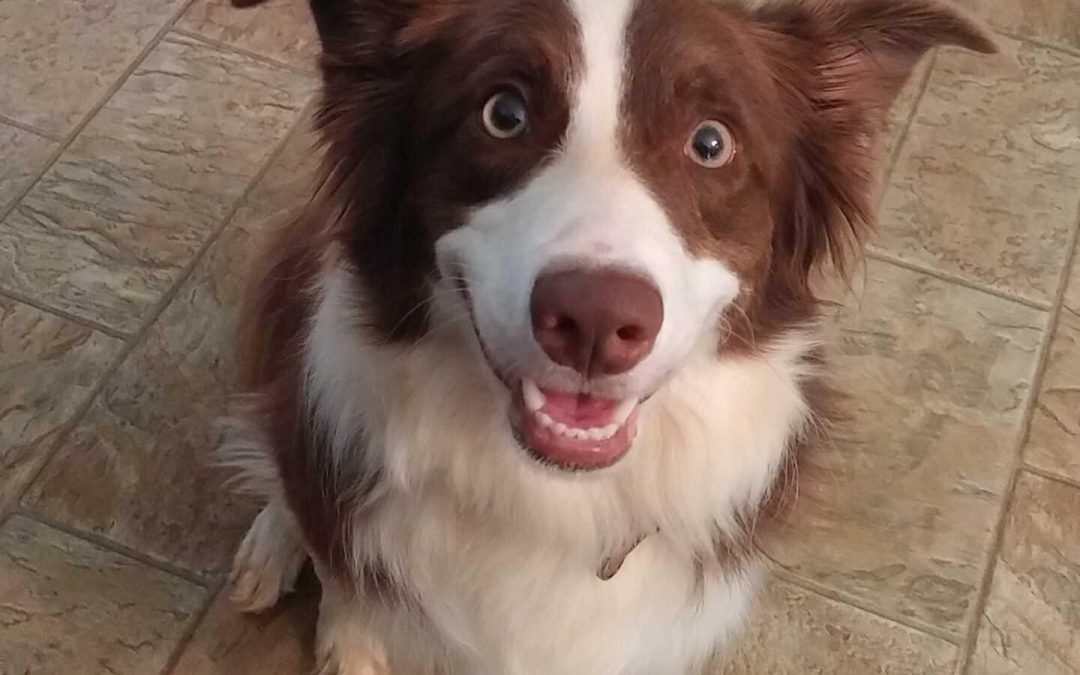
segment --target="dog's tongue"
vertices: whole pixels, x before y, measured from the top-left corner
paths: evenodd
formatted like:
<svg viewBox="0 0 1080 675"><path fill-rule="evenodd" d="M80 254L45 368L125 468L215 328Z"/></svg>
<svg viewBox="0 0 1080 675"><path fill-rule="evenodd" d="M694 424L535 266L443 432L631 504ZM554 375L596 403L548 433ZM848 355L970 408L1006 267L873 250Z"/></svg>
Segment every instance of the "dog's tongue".
<svg viewBox="0 0 1080 675"><path fill-rule="evenodd" d="M634 435L637 401L633 398L621 400L580 393L568 393L539 387L527 379L522 384L521 394L514 399L518 411L516 424L524 445L536 455L547 461L563 467L582 469L600 468L614 463L628 450Z"/></svg>
<svg viewBox="0 0 1080 675"><path fill-rule="evenodd" d="M561 421L569 426L586 428L606 426L613 421L616 410L620 403L618 400L598 397L587 394L578 394L559 392L541 388L545 401L542 410L555 420Z"/></svg>

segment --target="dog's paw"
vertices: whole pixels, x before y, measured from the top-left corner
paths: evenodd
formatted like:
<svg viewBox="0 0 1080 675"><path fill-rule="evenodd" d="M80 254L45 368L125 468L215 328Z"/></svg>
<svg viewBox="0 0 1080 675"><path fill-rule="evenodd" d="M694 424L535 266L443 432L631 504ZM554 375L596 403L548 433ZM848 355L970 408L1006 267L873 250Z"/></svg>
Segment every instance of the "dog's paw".
<svg viewBox="0 0 1080 675"><path fill-rule="evenodd" d="M319 645L317 666L314 675L391 675L391 671L383 655L377 650L368 648L363 645L350 645L343 650L335 645L323 642Z"/></svg>
<svg viewBox="0 0 1080 675"><path fill-rule="evenodd" d="M229 599L238 610L245 612L258 612L273 606L281 596L290 593L307 557L305 549L289 513L281 506L270 504L259 513L241 544L235 557L229 581L231 588Z"/></svg>

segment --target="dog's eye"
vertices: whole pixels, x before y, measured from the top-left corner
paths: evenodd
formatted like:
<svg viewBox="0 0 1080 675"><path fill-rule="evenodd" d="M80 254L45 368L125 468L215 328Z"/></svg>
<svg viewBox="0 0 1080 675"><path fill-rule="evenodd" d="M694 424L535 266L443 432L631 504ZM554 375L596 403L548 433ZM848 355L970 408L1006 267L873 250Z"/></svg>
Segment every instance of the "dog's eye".
<svg viewBox="0 0 1080 675"><path fill-rule="evenodd" d="M485 104L482 111L482 121L487 132L492 136L498 139L511 139L522 135L528 127L528 118L526 104L521 95L513 91L503 91L492 96Z"/></svg>
<svg viewBox="0 0 1080 675"><path fill-rule="evenodd" d="M735 145L733 135L726 125L714 120L707 120L698 125L690 136L684 150L687 156L700 165L707 168L718 168L726 165L732 160L735 154Z"/></svg>

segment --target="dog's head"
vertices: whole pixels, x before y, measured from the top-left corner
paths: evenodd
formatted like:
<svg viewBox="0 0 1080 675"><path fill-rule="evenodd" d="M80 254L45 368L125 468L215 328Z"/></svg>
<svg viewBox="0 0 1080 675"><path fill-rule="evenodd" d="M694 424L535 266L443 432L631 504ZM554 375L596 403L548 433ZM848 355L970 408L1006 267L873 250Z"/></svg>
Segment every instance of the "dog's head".
<svg viewBox="0 0 1080 675"><path fill-rule="evenodd" d="M340 210L339 236L365 285L373 331L385 341L417 341L439 321L468 314L481 358L506 388L511 428L524 448L551 464L578 469L603 467L617 461L632 444L637 407L696 354L754 350L813 316L810 274L824 262L840 267L872 219L875 149L885 113L919 57L931 47L948 43L990 53L994 47L980 29L931 0L805 0L751 9L722 0L311 0L323 47L324 96L317 119L329 147L324 189Z"/></svg>

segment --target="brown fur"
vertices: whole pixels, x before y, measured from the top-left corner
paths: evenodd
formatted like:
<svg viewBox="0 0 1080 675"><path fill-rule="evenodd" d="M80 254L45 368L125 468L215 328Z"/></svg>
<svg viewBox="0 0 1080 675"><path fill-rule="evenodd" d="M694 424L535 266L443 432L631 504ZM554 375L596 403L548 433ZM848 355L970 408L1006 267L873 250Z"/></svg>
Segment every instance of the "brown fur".
<svg viewBox="0 0 1080 675"><path fill-rule="evenodd" d="M242 388L261 397L261 426L269 432L287 495L314 553L340 574L346 574L345 530L378 498L380 468L372 461L331 473L302 399L301 344L314 308L314 284L320 269L339 255L355 268L366 305L357 312L371 338L408 344L425 334L436 238L461 224L467 209L513 191L550 158L566 130L569 112L568 89L579 73L575 20L559 0L311 0L322 41L324 90L316 121L328 149L318 192L310 207L279 234L260 259L241 326ZM994 47L975 26L925 0L829 1L780 4L755 13L704 0L641 0L628 35L631 79L622 104L628 122L620 140L625 155L667 211L691 251L725 260L744 282L744 291L726 320L732 328L721 350L752 350L778 332L810 322L818 315L810 275L827 262L842 270L871 226L877 138L885 112L919 56L936 44L957 44L985 52ZM507 81L522 90L529 102L534 126L522 143L495 143L480 130L478 111L486 99ZM718 118L733 128L739 148L734 162L720 169L703 169L686 161L681 148L697 121ZM755 514L744 514L746 535L717 541L717 558L745 556ZM793 485L784 474L772 494L779 504Z"/></svg>

